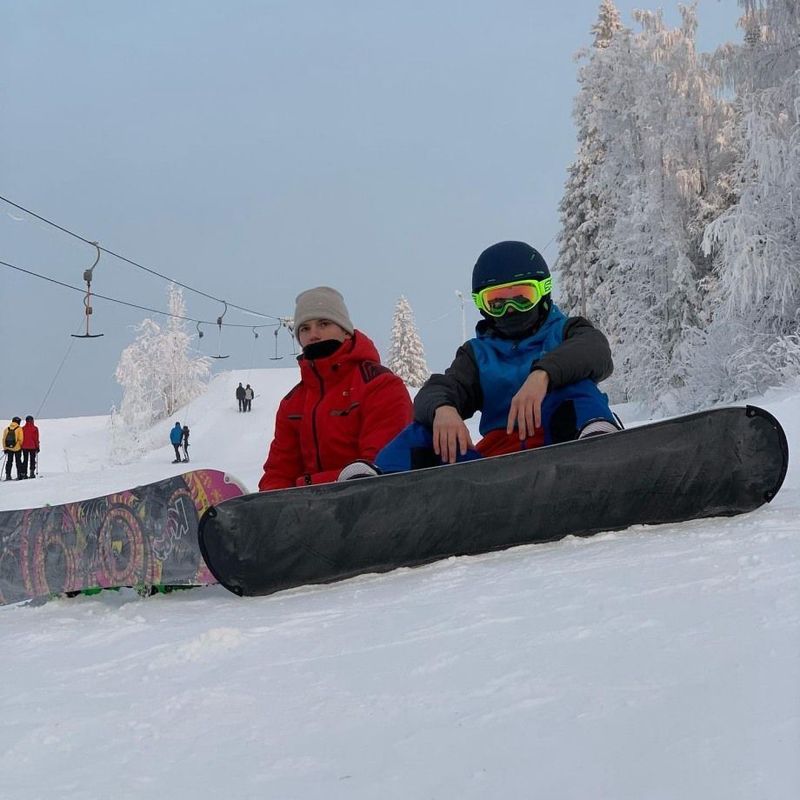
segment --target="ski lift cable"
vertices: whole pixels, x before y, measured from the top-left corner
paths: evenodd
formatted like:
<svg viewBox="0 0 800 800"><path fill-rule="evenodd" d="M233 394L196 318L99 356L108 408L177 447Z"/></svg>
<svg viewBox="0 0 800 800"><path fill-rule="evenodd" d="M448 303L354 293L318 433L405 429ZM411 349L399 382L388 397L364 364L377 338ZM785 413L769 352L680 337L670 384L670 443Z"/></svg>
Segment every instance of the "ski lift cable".
<svg viewBox="0 0 800 800"><path fill-rule="evenodd" d="M252 343L249 362L249 366L246 375L246 380L250 381L249 380L251 371L254 369L255 363L255 354L256 344L259 337L258 333L254 326L253 330L254 338Z"/></svg>
<svg viewBox="0 0 800 800"><path fill-rule="evenodd" d="M558 235L556 232L544 246L545 247L541 248L540 252L544 253L556 239Z"/></svg>
<svg viewBox="0 0 800 800"><path fill-rule="evenodd" d="M199 295L215 301L225 303L223 299L216 297L170 277L102 246L48 219L25 207L20 205L1 195L0 200L22 211L43 222L84 243L98 247L103 252L128 264ZM278 316L261 312L227 302L230 307L256 316L273 319L281 319Z"/></svg>
<svg viewBox="0 0 800 800"><path fill-rule="evenodd" d="M276 330L276 340L277 338L277 333L282 327L286 330L290 340L292 349L292 355L297 356L298 354L296 348L296 339L294 333L294 321L293 317L280 317L280 324Z"/></svg>
<svg viewBox="0 0 800 800"><path fill-rule="evenodd" d="M99 299L137 309L198 324L216 325L219 321L202 320L195 318L179 315L96 293L92 293L92 298ZM86 290L13 264L0 259L0 265L46 281L82 294L86 296ZM249 324L237 323L223 323L223 327L238 328L271 328L280 327L281 322L269 323L253 326Z"/></svg>
<svg viewBox="0 0 800 800"><path fill-rule="evenodd" d="M69 345L60 363L57 368L45 394L36 412L36 418L38 419L65 364L71 352L74 345L74 340L71 340ZM77 329L79 333L83 326L83 313L81 317L81 322Z"/></svg>

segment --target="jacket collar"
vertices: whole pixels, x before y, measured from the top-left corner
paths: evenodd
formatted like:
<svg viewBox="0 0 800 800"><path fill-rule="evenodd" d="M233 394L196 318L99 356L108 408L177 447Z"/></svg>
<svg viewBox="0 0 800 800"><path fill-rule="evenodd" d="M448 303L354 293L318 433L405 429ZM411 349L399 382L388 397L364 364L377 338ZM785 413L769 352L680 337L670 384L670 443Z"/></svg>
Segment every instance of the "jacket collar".
<svg viewBox="0 0 800 800"><path fill-rule="evenodd" d="M514 339L508 338L500 335L493 325L485 319L480 320L476 326L476 338L493 340L499 342L508 342L518 346L523 342L543 340L552 326L566 317L563 313L553 302L545 320L535 329L531 331L524 336Z"/></svg>
<svg viewBox="0 0 800 800"><path fill-rule="evenodd" d="M298 361L301 371L301 377L304 382L318 376L324 379L333 375L345 369L351 369L357 364L364 361L372 361L380 363L380 356L372 340L359 330L355 330L351 339L345 341L342 346L335 353L328 357L311 360L302 355L298 356Z"/></svg>

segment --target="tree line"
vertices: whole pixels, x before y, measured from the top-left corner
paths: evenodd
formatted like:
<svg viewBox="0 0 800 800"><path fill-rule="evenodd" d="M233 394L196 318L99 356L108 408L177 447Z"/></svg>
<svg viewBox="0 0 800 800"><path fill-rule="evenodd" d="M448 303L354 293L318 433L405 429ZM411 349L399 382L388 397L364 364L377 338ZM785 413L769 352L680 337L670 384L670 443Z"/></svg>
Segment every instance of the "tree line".
<svg viewBox="0 0 800 800"><path fill-rule="evenodd" d="M743 43L724 45L712 54L697 53L695 6L681 7L682 24L670 29L659 12L634 11L635 31L623 25L613 0L603 0L593 32L593 45L579 54L579 90L573 108L579 143L560 206L559 301L566 310L588 316L605 330L612 344L617 369L607 385L614 401L638 400L655 411L667 413L742 399L800 375L800 243L798 217L800 202L800 7L795 0L740 0Z"/></svg>

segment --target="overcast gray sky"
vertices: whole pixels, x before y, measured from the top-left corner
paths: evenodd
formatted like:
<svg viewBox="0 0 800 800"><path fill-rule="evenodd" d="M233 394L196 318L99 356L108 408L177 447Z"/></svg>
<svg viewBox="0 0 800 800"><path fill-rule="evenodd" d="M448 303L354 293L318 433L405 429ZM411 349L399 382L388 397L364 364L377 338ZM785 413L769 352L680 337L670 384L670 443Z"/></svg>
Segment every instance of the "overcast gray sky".
<svg viewBox="0 0 800 800"><path fill-rule="evenodd" d="M589 43L600 0L541 2L516 0L427 2L371 0L252 0L110 3L106 0L4 0L0 49L0 194L119 254L231 303L279 316L291 314L298 291L324 283L342 290L355 323L387 354L393 304L404 293L411 303L431 370L444 369L461 340L461 314L455 290L468 291L472 265L482 248L502 239L523 239L543 250L550 264L556 257L557 207L576 142L570 113L576 88L575 52ZM121 351L133 338L132 326L148 314L97 300L91 326L103 339L70 339L84 321L81 295L0 266L2 284L0 418L38 412L45 417L106 413L121 395L113 375ZM94 259L94 249L0 202L0 259L77 286ZM166 310L165 282L105 255L94 272L93 291ZM243 329L224 331L221 349L232 357L215 363L215 369L293 365L289 358L272 362L274 336ZM738 38L736 0L699 0L699 42L704 51ZM186 292L189 316L213 320L223 311L217 302ZM216 332L208 328L200 349L214 355L220 346ZM225 320L252 325L268 322L230 309ZM626 25L638 2L617 2ZM668 22L678 22L677 2L663 7ZM289 339L281 333L280 352L290 353ZM478 316L468 307L468 329Z"/></svg>

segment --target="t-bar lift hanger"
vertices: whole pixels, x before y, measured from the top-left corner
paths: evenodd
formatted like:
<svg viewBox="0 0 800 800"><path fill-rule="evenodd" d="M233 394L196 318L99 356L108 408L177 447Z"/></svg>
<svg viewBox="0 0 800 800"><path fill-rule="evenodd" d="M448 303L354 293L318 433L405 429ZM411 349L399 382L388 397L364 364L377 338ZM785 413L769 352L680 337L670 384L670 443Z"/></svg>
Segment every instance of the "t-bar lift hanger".
<svg viewBox="0 0 800 800"><path fill-rule="evenodd" d="M94 334L90 334L90 318L93 312L91 301L91 283L93 275L93 271L100 259L101 251L97 242L91 242L98 252L92 267L84 271L83 278L87 285L86 294L83 301L85 307L86 329L85 334L70 334L75 338L82 338L86 339L103 337L104 333Z"/></svg>
<svg viewBox="0 0 800 800"><path fill-rule="evenodd" d="M229 355L222 355L221 351L223 319L228 309L227 301L222 301L224 305L224 312L217 318L218 332L218 354L210 357L217 359L225 359L229 357Z"/></svg>

